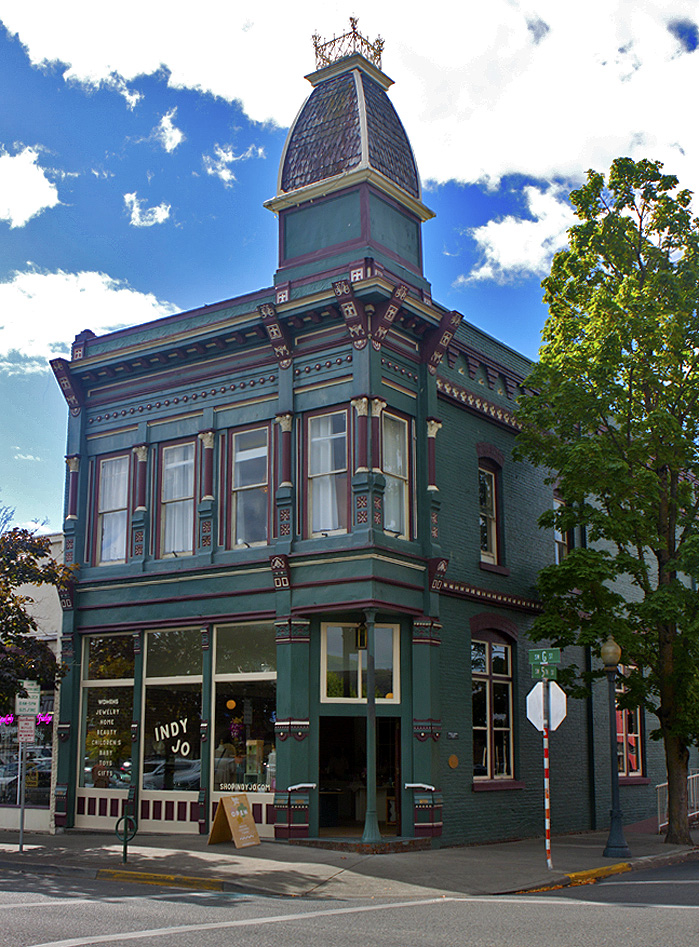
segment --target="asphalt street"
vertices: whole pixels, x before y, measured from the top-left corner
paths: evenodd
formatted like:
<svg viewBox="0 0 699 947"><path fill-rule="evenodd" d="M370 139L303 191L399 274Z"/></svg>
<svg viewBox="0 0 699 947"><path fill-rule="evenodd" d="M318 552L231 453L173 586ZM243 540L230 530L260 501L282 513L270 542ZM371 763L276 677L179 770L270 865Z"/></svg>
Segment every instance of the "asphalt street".
<svg viewBox="0 0 699 947"><path fill-rule="evenodd" d="M599 883L542 894L399 899L369 898L348 901L243 895L232 892L187 891L18 872L4 873L0 878L0 947L86 947L115 944L138 947L338 947L532 947L697 947L699 937L699 863L693 862L609 879Z"/></svg>

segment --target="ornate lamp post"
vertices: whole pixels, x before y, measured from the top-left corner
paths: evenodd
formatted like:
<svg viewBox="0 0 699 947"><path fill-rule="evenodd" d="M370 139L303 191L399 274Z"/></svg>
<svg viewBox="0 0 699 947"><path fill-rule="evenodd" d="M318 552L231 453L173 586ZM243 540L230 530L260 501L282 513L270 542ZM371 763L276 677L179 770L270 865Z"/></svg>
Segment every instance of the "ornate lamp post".
<svg viewBox="0 0 699 947"><path fill-rule="evenodd" d="M610 830L603 856L612 858L629 857L631 853L624 838L622 823L622 813L620 808L617 748L616 702L615 683L617 669L621 656L621 649L610 633L606 642L602 645L601 655L608 681L609 714L610 730L611 788Z"/></svg>

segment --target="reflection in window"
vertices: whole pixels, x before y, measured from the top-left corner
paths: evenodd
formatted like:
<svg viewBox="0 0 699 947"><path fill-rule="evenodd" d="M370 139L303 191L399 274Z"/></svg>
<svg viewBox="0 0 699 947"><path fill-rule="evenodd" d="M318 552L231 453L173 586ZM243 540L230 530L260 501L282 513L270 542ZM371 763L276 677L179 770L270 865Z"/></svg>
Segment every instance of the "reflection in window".
<svg viewBox="0 0 699 947"><path fill-rule="evenodd" d="M217 681L215 702L214 779L213 792L274 791L276 787L276 761L274 724L276 717L276 681L237 681Z"/></svg>
<svg viewBox="0 0 699 947"><path fill-rule="evenodd" d="M276 651L275 628L273 624L250 624L216 628L216 674L239 674L276 672Z"/></svg>
<svg viewBox="0 0 699 947"><path fill-rule="evenodd" d="M618 771L621 776L641 776L643 772L641 710L639 706L628 709L622 709L617 702L616 715L617 748ZM624 679L634 669L629 667L621 667L621 673L617 675L615 685L617 701L626 690Z"/></svg>
<svg viewBox="0 0 699 947"><path fill-rule="evenodd" d="M128 454L101 460L99 468L98 511L98 563L124 562L126 558L126 547L128 516L128 496L129 462Z"/></svg>
<svg viewBox="0 0 699 947"><path fill-rule="evenodd" d="M322 698L326 700L349 701L366 699L366 642L364 626L352 625L328 625L323 627L322 688ZM377 700L398 701L398 626L376 625L374 630L375 650L375 696Z"/></svg>
<svg viewBox="0 0 699 947"><path fill-rule="evenodd" d="M386 482L384 496L384 530L407 537L408 533L408 425L405 420L383 412L383 471Z"/></svg>
<svg viewBox="0 0 699 947"><path fill-rule="evenodd" d="M512 708L512 654L510 646L496 641L473 641L471 647L472 689L472 714L474 777L487 779L508 778L513 777Z"/></svg>
<svg viewBox="0 0 699 947"><path fill-rule="evenodd" d="M170 683L166 684L147 684L145 694L143 769L140 781L144 790L168 790L191 791L199 789L201 773L200 733L201 713L201 683Z"/></svg>
<svg viewBox="0 0 699 947"><path fill-rule="evenodd" d="M148 678L158 678L201 674L202 663L201 634L200 629L183 629L179 630L150 632L146 635L146 673Z"/></svg>
<svg viewBox="0 0 699 947"><path fill-rule="evenodd" d="M134 658L133 635L122 635L120 636L91 636L87 639L86 648L86 658L84 666L84 677L89 680L116 680L133 678L134 672Z"/></svg>
<svg viewBox="0 0 699 947"><path fill-rule="evenodd" d="M194 466L195 446L193 442L164 448L162 454L161 520L162 524L162 536L161 555L167 555L182 553L191 553L193 548L194 478Z"/></svg>
<svg viewBox="0 0 699 947"><path fill-rule="evenodd" d="M85 787L104 788L127 788L130 783L132 746L131 731L133 700L133 690L132 686L92 686L83 688L83 709L82 713L83 727L83 766L80 776L80 785Z"/></svg>
<svg viewBox="0 0 699 947"><path fill-rule="evenodd" d="M480 534L480 557L482 561L494 564L498 559L497 538L497 512L496 477L493 471L480 467L478 472L479 480Z"/></svg>
<svg viewBox="0 0 699 947"><path fill-rule="evenodd" d="M49 808L51 792L53 720L54 698L53 692L46 692L41 695L39 714L36 719L35 740L32 745L25 745L26 758L25 781L25 806ZM19 806L21 802L21 787L18 773L19 769L18 752L18 723L15 714L9 714L0 718L0 804L6 806Z"/></svg>
<svg viewBox="0 0 699 947"><path fill-rule="evenodd" d="M235 545L250 545L267 543L268 537L268 434L267 427L234 434L232 439L233 467L232 527Z"/></svg>
<svg viewBox="0 0 699 947"><path fill-rule="evenodd" d="M308 467L309 485L310 528L313 535L325 532L345 531L347 527L347 414L343 411L336 413L314 417L309 420L309 463Z"/></svg>

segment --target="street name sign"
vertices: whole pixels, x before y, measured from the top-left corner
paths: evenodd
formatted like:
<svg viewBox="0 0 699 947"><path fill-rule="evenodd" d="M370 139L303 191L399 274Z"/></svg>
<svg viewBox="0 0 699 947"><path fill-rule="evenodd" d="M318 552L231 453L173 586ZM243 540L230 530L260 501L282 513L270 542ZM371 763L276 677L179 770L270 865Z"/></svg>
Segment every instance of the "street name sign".
<svg viewBox="0 0 699 947"><path fill-rule="evenodd" d="M529 663L533 665L559 664L561 660L560 648L543 648L539 649L531 649L528 651Z"/></svg>
<svg viewBox="0 0 699 947"><path fill-rule="evenodd" d="M531 674L533 679L538 680L555 680L557 677L557 666L555 665L544 664L540 665L533 664L531 667Z"/></svg>

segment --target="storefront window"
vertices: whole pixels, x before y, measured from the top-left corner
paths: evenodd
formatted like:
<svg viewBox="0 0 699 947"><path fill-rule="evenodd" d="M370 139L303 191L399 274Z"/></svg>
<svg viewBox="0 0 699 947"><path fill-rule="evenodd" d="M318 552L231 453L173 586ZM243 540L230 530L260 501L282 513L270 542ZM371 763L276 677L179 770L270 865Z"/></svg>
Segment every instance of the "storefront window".
<svg viewBox="0 0 699 947"><path fill-rule="evenodd" d="M26 746L25 806L45 808L49 807L52 760L53 714L53 693L41 694L40 711L36 719L35 742ZM15 806L20 804L21 788L18 777L19 770L17 720L13 713L0 718L0 804Z"/></svg>
<svg viewBox="0 0 699 947"><path fill-rule="evenodd" d="M322 679L321 698L326 701L353 701L366 700L366 628L358 625L324 625L322 635ZM375 698L382 701L399 702L398 678L399 632L398 626L376 625L374 630L375 652Z"/></svg>
<svg viewBox="0 0 699 947"><path fill-rule="evenodd" d="M89 680L108 680L132 679L134 674L134 662L133 639L131 635L105 637L89 637L86 647L85 677Z"/></svg>
<svg viewBox="0 0 699 947"><path fill-rule="evenodd" d="M147 684L145 695L142 783L143 790L198 790L200 785L201 755L200 751L201 685L196 683Z"/></svg>
<svg viewBox="0 0 699 947"><path fill-rule="evenodd" d="M161 632L150 632L147 636L147 648L146 677L151 678L159 678L201 674L202 665L201 636L199 629L186 629Z"/></svg>
<svg viewBox="0 0 699 947"><path fill-rule="evenodd" d="M133 687L117 686L94 686L83 689L83 731L84 737L83 768L80 781L80 786L99 788L126 788L130 783L131 753L131 729L133 702Z"/></svg>
<svg viewBox="0 0 699 947"><path fill-rule="evenodd" d="M274 791L276 787L276 759L274 726L276 718L276 649L274 624L258 623L221 627L216 629L214 719L214 769L213 792L245 791L250 792Z"/></svg>
<svg viewBox="0 0 699 947"><path fill-rule="evenodd" d="M241 791L273 791L276 787L276 754L274 748L274 724L276 716L276 681L231 681L216 683L215 710L214 791L220 792Z"/></svg>
<svg viewBox="0 0 699 947"><path fill-rule="evenodd" d="M83 681L81 708L82 762L78 785L87 788L128 788L131 780L131 726L133 715L134 637L130 634L114 636L89 636L84 640Z"/></svg>

